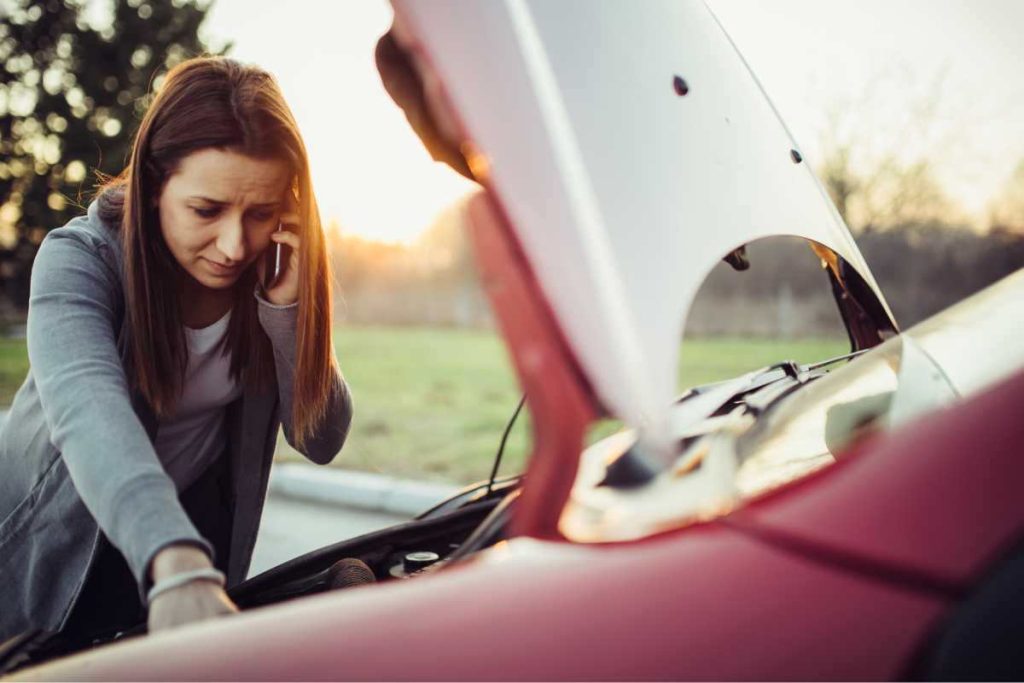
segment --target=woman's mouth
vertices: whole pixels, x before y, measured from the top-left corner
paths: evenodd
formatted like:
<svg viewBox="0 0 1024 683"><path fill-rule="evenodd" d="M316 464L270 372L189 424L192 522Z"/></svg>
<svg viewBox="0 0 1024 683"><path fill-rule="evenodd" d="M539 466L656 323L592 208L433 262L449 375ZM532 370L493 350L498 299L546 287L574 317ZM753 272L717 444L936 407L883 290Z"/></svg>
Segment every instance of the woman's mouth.
<svg viewBox="0 0 1024 683"><path fill-rule="evenodd" d="M240 270L242 264L234 264L229 266L209 259L203 258L207 265L214 275L221 276L228 276L237 274Z"/></svg>

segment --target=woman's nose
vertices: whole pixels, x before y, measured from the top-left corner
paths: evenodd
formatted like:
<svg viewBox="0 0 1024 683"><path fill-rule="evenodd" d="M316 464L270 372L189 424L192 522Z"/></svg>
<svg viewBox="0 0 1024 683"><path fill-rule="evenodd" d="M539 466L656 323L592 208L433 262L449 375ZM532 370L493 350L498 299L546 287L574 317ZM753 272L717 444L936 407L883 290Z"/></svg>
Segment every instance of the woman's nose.
<svg viewBox="0 0 1024 683"><path fill-rule="evenodd" d="M242 223L240 219L234 219L226 222L219 233L216 241L216 245L219 251L231 262L243 261L245 257L245 252L244 233Z"/></svg>

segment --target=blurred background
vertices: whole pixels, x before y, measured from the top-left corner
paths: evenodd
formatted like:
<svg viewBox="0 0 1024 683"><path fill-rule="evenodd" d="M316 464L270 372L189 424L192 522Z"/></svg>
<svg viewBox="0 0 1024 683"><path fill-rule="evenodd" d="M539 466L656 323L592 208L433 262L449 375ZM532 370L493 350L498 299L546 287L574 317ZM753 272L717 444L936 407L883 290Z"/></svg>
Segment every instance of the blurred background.
<svg viewBox="0 0 1024 683"><path fill-rule="evenodd" d="M193 55L224 54L263 66L277 76L307 140L316 190L328 230L338 289L336 352L358 403L352 435L337 465L399 476L464 483L485 477L502 429L518 400L518 389L481 291L459 219L462 199L475 186L429 157L381 86L372 58L376 40L390 26L391 8L381 0L216 0L0 0L0 391L0 405L8 405L29 367L23 335L32 259L45 233L84 211L100 175L120 172L137 123L167 68ZM1024 50L1018 34L1024 23L1024 3L1013 0L861 0L857 3L813 0L708 0L711 7L756 73L857 239L901 326L910 326L1024 265ZM752 270L739 274L721 266L711 273L692 311L680 375L680 387L730 376L784 357L811 362L847 348L821 268L805 246L783 238L751 247ZM528 434L528 417L518 424L509 448L508 471L521 467ZM282 441L279 459L298 458Z"/></svg>

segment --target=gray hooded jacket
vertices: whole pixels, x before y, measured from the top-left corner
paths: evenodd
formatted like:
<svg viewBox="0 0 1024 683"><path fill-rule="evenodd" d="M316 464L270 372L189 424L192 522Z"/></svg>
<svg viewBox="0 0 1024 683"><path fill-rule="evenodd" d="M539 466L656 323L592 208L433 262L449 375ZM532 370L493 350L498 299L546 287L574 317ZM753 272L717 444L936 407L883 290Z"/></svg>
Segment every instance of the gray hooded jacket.
<svg viewBox="0 0 1024 683"><path fill-rule="evenodd" d="M147 403L130 389L123 366L126 334L120 242L116 232L101 221L95 201L84 215L49 233L39 249L32 272L27 336L30 371L16 395L0 435L0 641L32 627L56 631L63 626L81 590L103 534L125 557L142 590L150 561L162 547L183 541L213 550L192 525L152 445L158 423ZM273 347L277 387L263 393L248 389L226 409L232 517L230 547L216 549L227 554L229 587L245 579L257 533L279 426L283 425L287 441L292 442L290 423L298 305L276 306L259 299L258 318ZM310 460L324 465L338 453L346 437L353 407L343 378L336 374L327 418L303 451Z"/></svg>

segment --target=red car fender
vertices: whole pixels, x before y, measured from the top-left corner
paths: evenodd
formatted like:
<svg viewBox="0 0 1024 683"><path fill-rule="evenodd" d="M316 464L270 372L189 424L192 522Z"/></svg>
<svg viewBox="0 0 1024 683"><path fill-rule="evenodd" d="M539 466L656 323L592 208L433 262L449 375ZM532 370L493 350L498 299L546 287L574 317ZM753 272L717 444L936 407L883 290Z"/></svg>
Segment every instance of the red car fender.
<svg viewBox="0 0 1024 683"><path fill-rule="evenodd" d="M1024 400L1024 374L1017 374L964 404L944 409L887 436L862 444L835 465L742 509L729 518L730 523L789 547L814 547L814 552L857 563L863 571L874 571L918 585L928 585L953 595L963 593L988 568L1024 536L1024 500L1020 486L1024 479L1024 422L1020 419Z"/></svg>
<svg viewBox="0 0 1024 683"><path fill-rule="evenodd" d="M96 680L143 679L528 680L593 679L875 679L899 676L921 639L945 607L941 601L799 557L714 523L635 543L592 547L523 539L489 552L489 560L419 579L313 597L98 650L18 675L24 678Z"/></svg>

